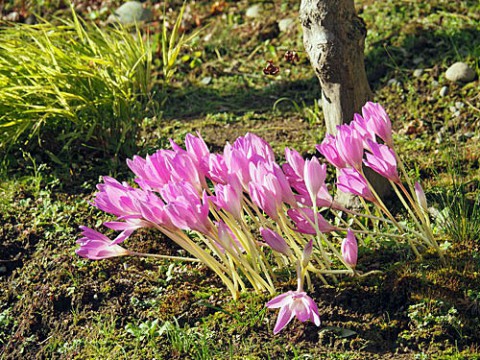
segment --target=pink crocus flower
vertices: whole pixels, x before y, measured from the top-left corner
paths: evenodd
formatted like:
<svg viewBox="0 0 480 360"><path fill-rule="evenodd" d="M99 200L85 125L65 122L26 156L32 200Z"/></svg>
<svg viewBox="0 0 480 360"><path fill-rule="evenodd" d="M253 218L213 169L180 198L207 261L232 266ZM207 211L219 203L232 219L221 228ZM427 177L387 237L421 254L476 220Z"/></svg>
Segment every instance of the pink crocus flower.
<svg viewBox="0 0 480 360"><path fill-rule="evenodd" d="M151 223L140 218L130 216L125 217L119 218L126 221L114 221L104 222L103 225L109 228L118 231L122 232L110 243L113 245L118 244L124 241L137 229L147 227L151 227L152 225Z"/></svg>
<svg viewBox="0 0 480 360"><path fill-rule="evenodd" d="M314 225L315 224L314 211L309 208L303 208L299 209L297 208L295 209L289 209L287 212L288 215L292 220L295 224L296 228L295 230L301 233L310 234L317 234ZM319 232L326 233L336 230L337 228L324 219L320 213L316 213L318 221Z"/></svg>
<svg viewBox="0 0 480 360"><path fill-rule="evenodd" d="M317 196L318 193L324 184L326 176L326 165L324 164L321 165L316 157L312 157L314 158L305 161L304 166L304 173L303 173L305 184L307 190L311 200L316 202Z"/></svg>
<svg viewBox="0 0 480 360"><path fill-rule="evenodd" d="M114 257L130 255L132 253L118 245L112 244L110 239L106 236L90 228L84 226L80 226L83 237L76 241L81 246L75 251L79 256L93 260L97 260Z"/></svg>
<svg viewBox="0 0 480 360"><path fill-rule="evenodd" d="M283 171L291 187L298 191L302 189L304 193L306 190L304 179L304 174L305 160L296 150L292 150L288 148L285 148L285 158L287 162L284 164L282 166Z"/></svg>
<svg viewBox="0 0 480 360"><path fill-rule="evenodd" d="M346 238L342 240L341 249L342 256L344 260L350 267L355 268L357 263L358 255L358 245L354 233L348 228Z"/></svg>
<svg viewBox="0 0 480 360"><path fill-rule="evenodd" d="M340 156L337 145L337 138L330 134L327 134L321 144L316 145L316 148L327 160L329 162L337 168L343 168L348 166L344 159Z"/></svg>
<svg viewBox="0 0 480 360"><path fill-rule="evenodd" d="M235 219L240 220L242 212L242 191L237 179L233 180L231 184L216 184L214 188L215 190L215 196L212 196L211 198L214 204L220 209L222 209L232 214ZM237 185L235 186L235 182Z"/></svg>
<svg viewBox="0 0 480 360"><path fill-rule="evenodd" d="M185 140L186 151L195 159L200 169L202 169L202 172L205 172L208 167L208 159L210 155L210 152L205 142L199 132L196 137L190 133L186 135Z"/></svg>
<svg viewBox="0 0 480 360"><path fill-rule="evenodd" d="M363 117L366 121L367 127L372 130L375 134L383 140L389 147L393 148L392 127L391 122L384 108L379 104L371 102L367 102L362 108L362 113Z"/></svg>
<svg viewBox="0 0 480 360"><path fill-rule="evenodd" d="M117 216L138 215L140 214L137 204L135 200L145 196L145 192L140 189L134 189L126 183L122 184L113 178L104 175L103 180L104 184L98 184L96 188L100 191L96 195L93 205L99 209L106 212Z"/></svg>
<svg viewBox="0 0 480 360"><path fill-rule="evenodd" d="M220 251L224 254L226 250L236 253L245 251L241 243L229 227L222 221L218 222L215 222L218 232L218 237L216 243Z"/></svg>
<svg viewBox="0 0 480 360"><path fill-rule="evenodd" d="M425 212L428 212L428 208L427 201L424 191L419 182L416 182L414 186L415 191L417 200L418 203Z"/></svg>
<svg viewBox="0 0 480 360"><path fill-rule="evenodd" d="M165 211L173 225L183 230L193 230L198 231L204 234L211 234L211 224L208 217L209 213L208 197L204 191L202 199L197 192L189 182L178 182L176 183L170 183L164 186L161 190L161 195L166 202Z"/></svg>
<svg viewBox="0 0 480 360"><path fill-rule="evenodd" d="M249 167L251 180L248 185L249 194L253 202L258 206L269 216L274 220L278 219L278 209L282 207L283 198L282 187L279 180L275 174L271 172L270 168L264 163L255 164L251 163Z"/></svg>
<svg viewBox="0 0 480 360"><path fill-rule="evenodd" d="M343 168L345 169L340 169L340 173L338 177L337 187L341 191L349 193L360 196L366 200L373 202L377 201L370 189L366 180L363 175L356 170L352 168Z"/></svg>
<svg viewBox="0 0 480 360"><path fill-rule="evenodd" d="M208 170L206 176L214 182L216 183L225 184L228 182L228 169L224 159L224 156L220 154L210 154L208 158Z"/></svg>
<svg viewBox="0 0 480 360"><path fill-rule="evenodd" d="M311 239L305 246L305 247L302 253L302 259L301 264L303 268L306 268L307 267L313 253L313 239ZM299 285L300 290L302 287L301 282ZM296 274L298 275L296 276L302 276L300 275Z"/></svg>
<svg viewBox="0 0 480 360"><path fill-rule="evenodd" d="M304 291L300 291L289 291L278 296L269 301L266 305L269 308L281 308L274 328L274 334L280 332L295 316L299 321L304 322L309 320L317 326L320 326L320 318L317 305Z"/></svg>
<svg viewBox="0 0 480 360"><path fill-rule="evenodd" d="M275 157L273 151L269 143L263 139L256 135L252 133L247 133L244 137L240 137L236 139L232 147L237 150L250 162L258 163L258 161L267 162L275 162Z"/></svg>
<svg viewBox="0 0 480 360"><path fill-rule="evenodd" d="M374 131L369 127L368 128L366 120L359 114L354 114L354 118L352 122L350 124L358 133L359 134L363 141L363 145L365 149L368 149L368 145L367 140L377 141L376 140L376 135Z"/></svg>
<svg viewBox="0 0 480 360"><path fill-rule="evenodd" d="M366 157L368 157L364 161L365 165L369 167L376 172L395 183L400 183L400 180L397 169L397 163L395 153L393 150L386 145L376 143L372 141L368 141L369 146L372 153L371 154L367 152Z"/></svg>
<svg viewBox="0 0 480 360"><path fill-rule="evenodd" d="M362 138L355 128L350 125L341 125L337 126L336 147L338 154L343 160L346 164L358 170L362 168L363 152L363 140Z"/></svg>
<svg viewBox="0 0 480 360"><path fill-rule="evenodd" d="M260 227L260 233L265 242L275 251L287 256L291 255L292 252L290 248L283 237L282 237L276 232L270 229L266 228Z"/></svg>

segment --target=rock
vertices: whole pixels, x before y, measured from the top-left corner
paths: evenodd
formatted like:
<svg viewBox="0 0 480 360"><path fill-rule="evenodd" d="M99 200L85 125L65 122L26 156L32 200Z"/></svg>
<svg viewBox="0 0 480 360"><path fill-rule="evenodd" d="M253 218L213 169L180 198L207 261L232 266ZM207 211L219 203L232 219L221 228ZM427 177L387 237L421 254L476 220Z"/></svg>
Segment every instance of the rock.
<svg viewBox="0 0 480 360"><path fill-rule="evenodd" d="M451 81L456 82L469 82L474 80L476 75L475 71L471 68L465 63L461 62L456 62L448 68L445 74L446 78Z"/></svg>
<svg viewBox="0 0 480 360"><path fill-rule="evenodd" d="M418 78L419 77L424 73L424 69L415 69L413 73L413 76Z"/></svg>
<svg viewBox="0 0 480 360"><path fill-rule="evenodd" d="M438 81L434 80L431 82L432 87L437 87L439 85Z"/></svg>
<svg viewBox="0 0 480 360"><path fill-rule="evenodd" d="M4 17L4 20L11 22L18 22L20 19L20 14L18 12L14 11L12 12L11 12Z"/></svg>
<svg viewBox="0 0 480 360"><path fill-rule="evenodd" d="M387 86L400 86L401 84L397 79L393 78L391 79L389 79L387 83Z"/></svg>
<svg viewBox="0 0 480 360"><path fill-rule="evenodd" d="M5 265L0 265L0 274L3 274L7 272L7 269Z"/></svg>
<svg viewBox="0 0 480 360"><path fill-rule="evenodd" d="M441 97L445 97L448 93L448 86L443 86L440 90L439 94Z"/></svg>
<svg viewBox="0 0 480 360"><path fill-rule="evenodd" d="M204 77L203 77L200 82L201 82L201 84L205 85L209 85L211 83L212 79L212 77L208 76Z"/></svg>
<svg viewBox="0 0 480 360"><path fill-rule="evenodd" d="M413 59L413 63L417 65L418 64L419 64L425 60L421 57L416 57Z"/></svg>
<svg viewBox="0 0 480 360"><path fill-rule="evenodd" d="M278 21L278 25L280 32L285 32L292 28L295 22L294 19L290 18L285 18Z"/></svg>
<svg viewBox="0 0 480 360"><path fill-rule="evenodd" d="M111 23L114 22L118 22L124 25L134 25L135 23L149 21L151 20L153 15L151 9L143 7L142 3L135 1L127 1L113 12L113 14L109 16L107 22Z"/></svg>
<svg viewBox="0 0 480 360"><path fill-rule="evenodd" d="M263 8L261 4L257 4L250 6L246 11L245 16L251 18L257 18L261 16L261 11L262 13Z"/></svg>

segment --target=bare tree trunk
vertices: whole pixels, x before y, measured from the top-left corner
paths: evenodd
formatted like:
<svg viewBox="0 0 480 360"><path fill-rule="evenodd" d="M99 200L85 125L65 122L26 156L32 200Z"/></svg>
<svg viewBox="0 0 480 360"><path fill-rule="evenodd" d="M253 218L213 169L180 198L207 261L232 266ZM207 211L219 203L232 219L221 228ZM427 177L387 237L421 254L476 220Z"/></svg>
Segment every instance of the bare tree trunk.
<svg viewBox="0 0 480 360"><path fill-rule="evenodd" d="M320 83L322 94L322 106L326 124L327 133L335 134L337 125L350 122L353 118L354 113L360 113L363 105L373 97L369 86L365 70L364 59L364 45L366 34L366 27L362 19L355 14L354 0L301 0L300 13L300 18L303 30L303 36L304 46ZM380 195L384 195L386 190L379 179L372 179ZM337 200L345 204L349 202L348 196L337 196Z"/></svg>
<svg viewBox="0 0 480 360"><path fill-rule="evenodd" d="M360 112L363 105L372 97L365 70L364 61L364 44L366 33L366 27L362 19L356 15L353 0L301 0L300 17L303 29L304 45L316 74L319 79L322 90L322 105L326 122L327 132L334 134L336 130L336 126L352 120L355 112Z"/></svg>

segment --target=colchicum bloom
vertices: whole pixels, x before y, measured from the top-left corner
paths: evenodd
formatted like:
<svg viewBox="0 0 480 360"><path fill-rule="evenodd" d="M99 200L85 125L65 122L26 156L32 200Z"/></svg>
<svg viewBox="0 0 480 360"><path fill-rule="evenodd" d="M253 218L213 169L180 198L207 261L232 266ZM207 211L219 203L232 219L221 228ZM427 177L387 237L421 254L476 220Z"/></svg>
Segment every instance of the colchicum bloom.
<svg viewBox="0 0 480 360"><path fill-rule="evenodd" d="M313 226L315 223L315 219L313 210L308 208L302 208L301 210L297 209L289 209L287 212L288 216L292 219L295 224L296 228L295 230L301 233L307 234L311 234L315 235L316 233L315 227ZM324 219L320 213L317 213L316 215L318 219L318 225L319 231L323 233L327 233L336 230L337 228Z"/></svg>
<svg viewBox="0 0 480 360"><path fill-rule="evenodd" d="M340 170L340 174L338 177L338 181L337 186L339 190L345 192L360 196L366 200L373 202L377 201L369 188L366 179L356 170L352 168L345 168Z"/></svg>
<svg viewBox="0 0 480 360"><path fill-rule="evenodd" d="M347 164L355 169L360 170L362 166L363 154L363 140L361 136L353 126L347 125L342 125L337 127L336 143L337 151L339 155L343 160Z"/></svg>
<svg viewBox="0 0 480 360"><path fill-rule="evenodd" d="M414 186L415 191L417 200L422 209L426 212L428 212L428 209L426 197L422 187L421 186L419 182L416 182Z"/></svg>
<svg viewBox="0 0 480 360"><path fill-rule="evenodd" d="M274 334L280 332L295 316L299 321L304 322L310 320L318 327L320 324L320 318L317 305L305 292L296 290L298 291L289 291L276 297L269 301L266 305L269 308L281 308L274 328Z"/></svg>
<svg viewBox="0 0 480 360"><path fill-rule="evenodd" d="M362 115L366 122L367 127L372 131L386 143L389 147L393 147L392 130L391 122L384 108L380 105L376 103L371 102L367 102L362 108Z"/></svg>
<svg viewBox="0 0 480 360"><path fill-rule="evenodd" d="M368 141L369 146L372 153L371 154L367 152L366 157L368 158L364 162L366 166L370 167L373 170L379 174L395 183L400 183L400 180L397 169L397 163L394 151L386 145L376 143L372 141Z"/></svg>
<svg viewBox="0 0 480 360"><path fill-rule="evenodd" d="M108 237L90 228L84 226L80 226L83 237L76 241L81 246L75 251L79 256L93 260L98 260L113 257L131 255L130 251L127 250L118 245L112 243Z"/></svg>
<svg viewBox="0 0 480 360"><path fill-rule="evenodd" d="M260 227L260 233L264 240L273 250L283 254L287 256L289 256L292 252L285 240L279 234L272 230L267 228Z"/></svg>
<svg viewBox="0 0 480 360"><path fill-rule="evenodd" d="M358 255L358 245L355 237L353 232L349 228L346 238L342 241L341 248L342 256L344 260L350 267L355 268L357 263Z"/></svg>

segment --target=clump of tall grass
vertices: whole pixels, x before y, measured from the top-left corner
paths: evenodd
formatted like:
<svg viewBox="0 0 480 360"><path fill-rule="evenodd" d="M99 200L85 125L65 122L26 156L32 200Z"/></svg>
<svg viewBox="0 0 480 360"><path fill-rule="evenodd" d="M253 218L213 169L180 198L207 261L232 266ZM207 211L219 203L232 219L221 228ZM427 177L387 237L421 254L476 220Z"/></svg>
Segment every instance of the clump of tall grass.
<svg viewBox="0 0 480 360"><path fill-rule="evenodd" d="M147 102L151 100L151 79L152 51L150 42L139 34L135 36L120 27L101 29L94 24L82 21L73 11L72 19L60 20L55 24L44 20L36 25L17 24L0 29L2 40L0 44L0 152L34 144L34 140L53 157L65 151L71 150L73 145L83 144L102 151L107 154L130 154L135 150L136 128L143 117Z"/></svg>
<svg viewBox="0 0 480 360"><path fill-rule="evenodd" d="M478 241L480 232L480 194L473 195L469 195L465 184L456 184L453 189L444 192L440 199L440 206L441 210L438 220L444 233L448 235L453 241L459 242Z"/></svg>

